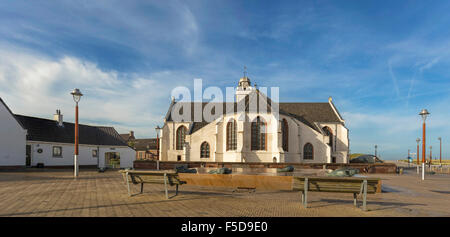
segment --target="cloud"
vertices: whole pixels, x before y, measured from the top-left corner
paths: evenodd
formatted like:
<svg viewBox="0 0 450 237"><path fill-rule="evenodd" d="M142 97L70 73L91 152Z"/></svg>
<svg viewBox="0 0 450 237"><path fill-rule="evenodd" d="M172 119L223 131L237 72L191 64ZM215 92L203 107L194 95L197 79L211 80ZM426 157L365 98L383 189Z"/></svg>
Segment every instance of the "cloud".
<svg viewBox="0 0 450 237"><path fill-rule="evenodd" d="M147 136L153 135L156 124L161 125L163 116L170 102L169 97L174 78L190 80L192 77L173 71L163 71L142 75L120 73L113 70L108 71L99 69L96 64L70 56L65 56L58 59L49 58L39 54L32 53L18 49L10 50L0 47L0 96L5 99L15 113L46 118L51 118L56 109L61 109L66 121L73 121L73 111L74 103L69 92L74 88L79 88L84 94L80 102L80 122L101 125L114 125L121 133L130 130L135 130L138 136Z"/></svg>

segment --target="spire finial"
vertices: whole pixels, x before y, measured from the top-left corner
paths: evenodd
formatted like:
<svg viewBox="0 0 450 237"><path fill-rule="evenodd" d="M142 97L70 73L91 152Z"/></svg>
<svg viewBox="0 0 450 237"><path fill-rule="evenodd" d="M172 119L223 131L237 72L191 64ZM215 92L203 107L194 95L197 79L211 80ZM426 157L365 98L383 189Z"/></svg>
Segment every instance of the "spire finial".
<svg viewBox="0 0 450 237"><path fill-rule="evenodd" d="M246 73L247 75L247 68L244 64L244 77L245 79L247 77Z"/></svg>

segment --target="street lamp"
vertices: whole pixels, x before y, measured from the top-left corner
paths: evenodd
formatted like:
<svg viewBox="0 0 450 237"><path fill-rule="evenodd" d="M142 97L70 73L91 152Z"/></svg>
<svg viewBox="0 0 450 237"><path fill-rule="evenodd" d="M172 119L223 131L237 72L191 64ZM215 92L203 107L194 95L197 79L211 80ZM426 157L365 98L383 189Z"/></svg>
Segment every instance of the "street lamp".
<svg viewBox="0 0 450 237"><path fill-rule="evenodd" d="M76 104L75 111L75 142L74 161L74 176L75 178L78 177L78 157L79 153L78 144L79 137L78 136L78 103L83 95L80 91L80 90L76 88L70 93L73 97L73 101L74 100Z"/></svg>
<svg viewBox="0 0 450 237"><path fill-rule="evenodd" d="M416 140L417 144L417 151L416 155L417 159L417 165L419 165L419 153L420 155L419 150L419 145L421 140L419 139L421 138L417 138Z"/></svg>
<svg viewBox="0 0 450 237"><path fill-rule="evenodd" d="M375 145L374 148L375 146L375 157L377 157L377 147L379 146Z"/></svg>
<svg viewBox="0 0 450 237"><path fill-rule="evenodd" d="M432 146L430 146L430 155L429 168L431 168L432 160Z"/></svg>
<svg viewBox="0 0 450 237"><path fill-rule="evenodd" d="M159 146L160 146L159 142L160 144L159 140L159 136L161 129L159 126L160 125L156 126L155 131L156 129L157 139L157 145L156 143L157 147L157 160L161 159L160 158L159 151Z"/></svg>
<svg viewBox="0 0 450 237"><path fill-rule="evenodd" d="M440 136L438 139L440 142L440 165L442 165L442 139Z"/></svg>
<svg viewBox="0 0 450 237"><path fill-rule="evenodd" d="M425 135L426 137L426 119L427 117L430 113L425 109L424 109L418 114L422 116L423 121L423 125L422 150L422 180L424 180L425 172L425 164L426 140Z"/></svg>

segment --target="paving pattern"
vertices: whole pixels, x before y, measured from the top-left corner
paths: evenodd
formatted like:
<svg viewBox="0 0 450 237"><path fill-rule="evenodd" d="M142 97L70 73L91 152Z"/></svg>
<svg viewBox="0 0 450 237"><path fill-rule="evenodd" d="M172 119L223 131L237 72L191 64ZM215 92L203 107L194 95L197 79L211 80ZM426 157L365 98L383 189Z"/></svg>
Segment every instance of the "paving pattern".
<svg viewBox="0 0 450 237"><path fill-rule="evenodd" d="M71 170L31 170L23 172L0 172L0 217L7 216L37 216L52 217L56 216L77 217L93 216L112 217L144 217L179 216L183 217L204 216L246 217L261 216L441 216L450 216L450 175L436 175L423 182L418 179L415 174L406 172L402 175L371 175L383 178L386 192L372 195L368 195L368 212L364 212L353 206L352 194L318 193L310 193L308 197L309 208L305 209L301 204L301 197L298 192L257 190L253 193L244 192L234 193L228 188L207 188L184 185L180 187L179 195L168 200L165 199L163 185L145 184L144 194L129 197L122 176L116 171L108 171L102 174L92 170L81 170L79 179L73 179ZM133 191L138 192L139 186L133 184ZM168 195L175 195L172 188Z"/></svg>

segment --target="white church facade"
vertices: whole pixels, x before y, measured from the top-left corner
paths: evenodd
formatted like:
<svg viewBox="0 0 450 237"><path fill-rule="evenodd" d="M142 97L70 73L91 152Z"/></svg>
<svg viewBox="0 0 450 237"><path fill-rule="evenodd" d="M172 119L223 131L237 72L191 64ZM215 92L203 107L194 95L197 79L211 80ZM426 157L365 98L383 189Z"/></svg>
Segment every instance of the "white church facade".
<svg viewBox="0 0 450 237"><path fill-rule="evenodd" d="M345 122L334 105L331 98L326 103L275 103L258 89L252 86L248 77L244 76L239 82L236 92L236 102L217 102L213 103L195 102L179 102L172 100L160 134L160 160L165 161L236 162L318 163L348 163L349 142L348 133ZM192 119L176 120L173 115L174 111L179 113L199 106L203 110L214 106L214 111L224 111L212 121L196 121ZM256 101L257 107L253 109L251 101Z"/></svg>

